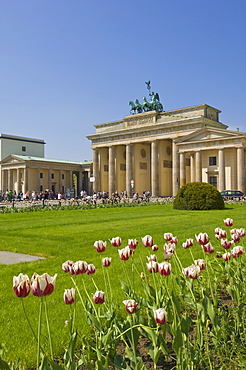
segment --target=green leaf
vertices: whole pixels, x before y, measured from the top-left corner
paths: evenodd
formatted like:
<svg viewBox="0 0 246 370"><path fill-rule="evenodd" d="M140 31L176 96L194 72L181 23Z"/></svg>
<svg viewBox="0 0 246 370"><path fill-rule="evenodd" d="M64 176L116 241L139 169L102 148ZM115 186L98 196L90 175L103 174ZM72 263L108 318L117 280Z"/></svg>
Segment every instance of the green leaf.
<svg viewBox="0 0 246 370"><path fill-rule="evenodd" d="M4 361L1 359L0 360L0 369L3 370L1 369L5 370L4 369L10 370L10 368L8 364Z"/></svg>

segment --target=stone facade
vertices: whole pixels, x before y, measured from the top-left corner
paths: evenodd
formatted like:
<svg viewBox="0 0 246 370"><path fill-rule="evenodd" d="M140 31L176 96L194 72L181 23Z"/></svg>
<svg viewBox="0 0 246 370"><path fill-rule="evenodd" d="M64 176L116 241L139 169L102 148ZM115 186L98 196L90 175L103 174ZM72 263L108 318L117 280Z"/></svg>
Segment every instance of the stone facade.
<svg viewBox="0 0 246 370"><path fill-rule="evenodd" d="M135 192L142 193L149 190L153 196L175 196L179 187L189 182L200 181L211 183L221 191L227 189L236 189L245 192L245 158L246 134L238 132L227 130L228 126L219 122L219 110L205 104L196 106L159 113L154 111L127 116L118 121L95 125L96 132L87 138L92 141L93 157L93 176L94 180L93 187L94 191L120 192L126 190L128 194Z"/></svg>

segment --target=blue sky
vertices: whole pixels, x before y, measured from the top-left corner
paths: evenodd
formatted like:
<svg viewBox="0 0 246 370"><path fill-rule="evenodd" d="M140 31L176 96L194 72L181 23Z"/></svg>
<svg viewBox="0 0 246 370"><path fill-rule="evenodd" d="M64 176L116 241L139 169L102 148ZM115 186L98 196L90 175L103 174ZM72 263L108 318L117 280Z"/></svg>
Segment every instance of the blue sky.
<svg viewBox="0 0 246 370"><path fill-rule="evenodd" d="M68 0L0 0L0 133L45 139L46 143L46 157L79 161L92 158L90 142L85 136L95 132L94 124L122 119L129 111L128 100L141 99L148 94L145 81L151 80L152 91L158 92L165 111L205 103L222 110L220 120L234 130L246 131L245 105L246 99L246 2L242 0L208 0L204 1L196 0Z"/></svg>

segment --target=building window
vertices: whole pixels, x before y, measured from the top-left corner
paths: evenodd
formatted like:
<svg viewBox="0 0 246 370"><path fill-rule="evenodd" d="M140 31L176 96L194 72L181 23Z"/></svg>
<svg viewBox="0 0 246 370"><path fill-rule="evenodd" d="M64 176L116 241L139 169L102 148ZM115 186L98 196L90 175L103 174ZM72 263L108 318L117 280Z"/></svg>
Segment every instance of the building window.
<svg viewBox="0 0 246 370"><path fill-rule="evenodd" d="M210 176L209 179L209 183L217 188L217 177L215 176Z"/></svg>
<svg viewBox="0 0 246 370"><path fill-rule="evenodd" d="M216 165L216 157L209 157L209 166L213 166Z"/></svg>
<svg viewBox="0 0 246 370"><path fill-rule="evenodd" d="M122 171L126 171L126 164L124 163L120 163L120 170Z"/></svg>
<svg viewBox="0 0 246 370"><path fill-rule="evenodd" d="M43 177L43 173L40 172L40 179L44 178Z"/></svg>
<svg viewBox="0 0 246 370"><path fill-rule="evenodd" d="M64 181L65 176L66 175L62 174L62 178Z"/></svg>
<svg viewBox="0 0 246 370"><path fill-rule="evenodd" d="M25 152L26 152L26 146L22 146L22 151Z"/></svg>
<svg viewBox="0 0 246 370"><path fill-rule="evenodd" d="M54 179L54 173L51 174L51 179Z"/></svg>
<svg viewBox="0 0 246 370"><path fill-rule="evenodd" d="M109 170L109 166L108 165L104 165L104 172L108 172Z"/></svg>
<svg viewBox="0 0 246 370"><path fill-rule="evenodd" d="M40 192L44 191L43 190L43 185L40 185Z"/></svg>

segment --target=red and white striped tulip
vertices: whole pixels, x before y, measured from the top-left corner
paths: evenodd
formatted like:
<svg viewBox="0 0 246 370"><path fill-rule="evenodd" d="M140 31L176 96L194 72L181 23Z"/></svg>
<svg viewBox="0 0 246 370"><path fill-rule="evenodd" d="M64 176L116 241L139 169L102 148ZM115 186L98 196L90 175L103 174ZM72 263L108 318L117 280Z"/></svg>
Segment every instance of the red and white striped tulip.
<svg viewBox="0 0 246 370"><path fill-rule="evenodd" d="M233 224L233 219L229 218L226 218L224 221L225 226L231 227Z"/></svg>
<svg viewBox="0 0 246 370"><path fill-rule="evenodd" d="M170 254L174 254L174 253L176 249L176 244L174 243L165 243L163 247L164 251L164 253L168 255Z"/></svg>
<svg viewBox="0 0 246 370"><path fill-rule="evenodd" d="M31 290L33 295L40 297L48 296L49 295L54 291L56 280L57 274L55 274L52 278L49 274L45 273L41 276L35 273L34 273L31 279Z"/></svg>
<svg viewBox="0 0 246 370"><path fill-rule="evenodd" d="M95 304L103 304L105 301L105 293L102 291L96 291L93 297L93 302L94 300Z"/></svg>
<svg viewBox="0 0 246 370"><path fill-rule="evenodd" d="M102 259L102 265L105 267L109 267L111 263L112 258L106 257Z"/></svg>
<svg viewBox="0 0 246 370"><path fill-rule="evenodd" d="M198 233L200 234L196 235L196 239L197 241L200 245L204 245L208 244L209 240L209 238L207 233Z"/></svg>
<svg viewBox="0 0 246 370"><path fill-rule="evenodd" d="M239 243L240 241L240 237L238 233L236 233L231 236L231 237L234 243Z"/></svg>
<svg viewBox="0 0 246 370"><path fill-rule="evenodd" d="M192 264L192 265L188 267L183 269L182 271L184 275L192 279L197 279L199 277L200 271L200 267L196 265Z"/></svg>
<svg viewBox="0 0 246 370"><path fill-rule="evenodd" d="M202 248L205 253L207 253L211 254L215 252L215 250L210 242L209 241L206 245L202 245Z"/></svg>
<svg viewBox="0 0 246 370"><path fill-rule="evenodd" d="M178 238L175 236L173 236L170 242L177 245L178 241Z"/></svg>
<svg viewBox="0 0 246 370"><path fill-rule="evenodd" d="M199 266L200 270L202 271L206 269L206 264L204 260L203 259L199 259L194 261L195 265Z"/></svg>
<svg viewBox="0 0 246 370"><path fill-rule="evenodd" d="M70 274L73 275L77 275L86 273L88 266L87 262L85 261L77 261L74 263L70 266L69 265L70 270Z"/></svg>
<svg viewBox="0 0 246 370"><path fill-rule="evenodd" d="M154 245L154 241L152 237L149 235L147 235L142 238L142 242L145 247L152 247Z"/></svg>
<svg viewBox="0 0 246 370"><path fill-rule="evenodd" d="M138 245L138 241L135 239L128 239L128 245L131 250L135 250Z"/></svg>
<svg viewBox="0 0 246 370"><path fill-rule="evenodd" d="M154 251L154 252L158 250L158 247L155 243L152 247L152 251Z"/></svg>
<svg viewBox="0 0 246 370"><path fill-rule="evenodd" d="M73 261L69 260L68 260L62 264L62 270L65 272L70 272L70 266L74 265L73 264Z"/></svg>
<svg viewBox="0 0 246 370"><path fill-rule="evenodd" d="M170 242L172 240L173 236L173 234L171 233L164 233L164 239L166 242Z"/></svg>
<svg viewBox="0 0 246 370"><path fill-rule="evenodd" d="M189 247L193 246L193 239L190 238L188 239L183 243L182 244L183 248L186 249L191 248Z"/></svg>
<svg viewBox="0 0 246 370"><path fill-rule="evenodd" d="M230 241L226 239L221 239L221 246L225 249L230 249L232 247L233 243L233 241Z"/></svg>
<svg viewBox="0 0 246 370"><path fill-rule="evenodd" d="M126 246L126 247L119 250L118 249L119 256L121 260L127 260L129 259L131 254L133 250L130 249L129 246Z"/></svg>
<svg viewBox="0 0 246 370"><path fill-rule="evenodd" d="M227 237L227 232L225 230L221 229L220 230L218 234L219 238L222 239Z"/></svg>
<svg viewBox="0 0 246 370"><path fill-rule="evenodd" d="M70 305L74 303L75 301L75 289L73 288L69 289L65 289L63 299L64 297L64 300L65 304Z"/></svg>
<svg viewBox="0 0 246 370"><path fill-rule="evenodd" d="M95 250L100 253L105 251L106 249L106 243L107 245L106 241L98 240L100 241L95 241L94 246Z"/></svg>
<svg viewBox="0 0 246 370"><path fill-rule="evenodd" d="M229 260L231 257L231 253L227 252L223 254L222 257L225 261L229 261Z"/></svg>
<svg viewBox="0 0 246 370"><path fill-rule="evenodd" d="M122 239L118 236L113 238L109 241L111 242L112 246L116 247L120 247L122 243Z"/></svg>
<svg viewBox="0 0 246 370"><path fill-rule="evenodd" d="M164 308L160 308L156 310L153 309L154 314L154 318L155 322L161 325L164 325L167 321L167 313L165 309Z"/></svg>
<svg viewBox="0 0 246 370"><path fill-rule="evenodd" d="M146 259L147 257L148 262L153 261L157 262L157 258L155 254L151 255L148 257L147 255Z"/></svg>
<svg viewBox="0 0 246 370"><path fill-rule="evenodd" d="M14 276L13 279L13 289L16 296L22 298L27 297L30 292L30 288L31 284L28 276L21 273L17 276Z"/></svg>
<svg viewBox="0 0 246 370"><path fill-rule="evenodd" d="M127 300L124 300L123 303L125 304L125 308L127 313L132 314L136 312L137 310L138 304L135 300L131 299Z"/></svg>
<svg viewBox="0 0 246 370"><path fill-rule="evenodd" d="M245 235L245 229L243 228L239 228L241 229L237 229L236 232L240 237L244 237Z"/></svg>
<svg viewBox="0 0 246 370"><path fill-rule="evenodd" d="M147 263L146 264L147 268L150 273L157 273L158 271L158 263L155 261L152 260Z"/></svg>
<svg viewBox="0 0 246 370"><path fill-rule="evenodd" d="M167 262L162 262L158 264L158 268L159 272L162 276L167 276L171 274L171 264Z"/></svg>
<svg viewBox="0 0 246 370"><path fill-rule="evenodd" d="M218 235L221 229L222 228L217 227L215 230L215 234Z"/></svg>
<svg viewBox="0 0 246 370"><path fill-rule="evenodd" d="M87 275L91 275L95 273L96 271L96 269L94 265L92 264L88 264L86 272Z"/></svg>
<svg viewBox="0 0 246 370"><path fill-rule="evenodd" d="M234 258L238 257L243 254L243 247L241 246L235 246L231 251L231 256Z"/></svg>

